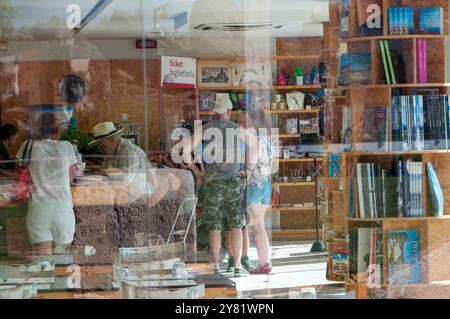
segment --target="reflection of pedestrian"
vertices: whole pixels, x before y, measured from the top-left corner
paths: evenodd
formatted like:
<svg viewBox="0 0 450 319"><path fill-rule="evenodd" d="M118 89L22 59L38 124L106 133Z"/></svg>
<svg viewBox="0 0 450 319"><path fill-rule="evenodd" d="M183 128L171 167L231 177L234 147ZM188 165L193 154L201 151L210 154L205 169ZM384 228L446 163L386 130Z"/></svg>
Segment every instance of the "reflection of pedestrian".
<svg viewBox="0 0 450 319"><path fill-rule="evenodd" d="M249 272L257 274L269 274L272 270L271 263L269 257L269 241L265 226L265 214L271 206L272 188L271 178L272 168L272 160L274 156L272 141L268 138L263 136L258 136L258 159L254 168L247 171L247 179L248 183L247 192L247 208L254 219L254 225L255 243L259 259L259 266ZM259 127L256 122L256 116L249 114L249 118L248 122L250 128L254 128Z"/></svg>
<svg viewBox="0 0 450 319"><path fill-rule="evenodd" d="M232 247L235 265L234 276L248 276L248 272L242 268L241 259L243 239L242 234L242 203L244 186L241 177L241 165L242 159L236 155L244 156L240 150L239 141L246 140L245 131L237 124L230 121L232 106L229 96L217 96L216 105L213 111L216 113L214 120L203 126L204 136L209 133L220 134L222 138L220 144L213 138L206 142L204 148L205 176L206 184L204 198L204 216L209 233L209 243L215 272L220 272L219 259L221 244L221 231L230 231L233 238ZM202 141L202 137L194 134L194 142L187 149L194 150ZM230 133L238 132L238 143L229 139L235 139L235 135ZM183 153L187 156L186 163L191 158L191 151ZM208 154L209 149L215 149L211 153L212 159ZM231 154L235 155L233 159L227 157Z"/></svg>
<svg viewBox="0 0 450 319"><path fill-rule="evenodd" d="M27 158L31 159L28 164L33 187L27 213L27 228L30 242L32 246L32 253L36 255L53 255L52 246L58 249L72 243L75 230L75 221L70 184L74 174L74 166L77 162L73 146L68 141L59 141L60 125L53 113L43 113L38 119L38 128L33 140L29 140L23 143L16 156L20 160L24 159L23 154L28 144Z"/></svg>

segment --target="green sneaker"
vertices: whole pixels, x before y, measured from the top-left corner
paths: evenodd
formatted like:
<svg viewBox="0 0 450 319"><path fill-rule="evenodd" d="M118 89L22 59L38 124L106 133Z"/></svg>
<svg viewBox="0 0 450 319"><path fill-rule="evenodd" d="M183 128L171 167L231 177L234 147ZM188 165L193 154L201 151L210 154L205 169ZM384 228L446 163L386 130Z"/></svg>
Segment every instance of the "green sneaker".
<svg viewBox="0 0 450 319"><path fill-rule="evenodd" d="M235 269L234 266L234 259L231 255L228 259L228 265L227 272L232 272L233 274Z"/></svg>
<svg viewBox="0 0 450 319"><path fill-rule="evenodd" d="M241 263L243 267L247 270L250 270L254 268L250 261L249 257L246 256L241 258Z"/></svg>

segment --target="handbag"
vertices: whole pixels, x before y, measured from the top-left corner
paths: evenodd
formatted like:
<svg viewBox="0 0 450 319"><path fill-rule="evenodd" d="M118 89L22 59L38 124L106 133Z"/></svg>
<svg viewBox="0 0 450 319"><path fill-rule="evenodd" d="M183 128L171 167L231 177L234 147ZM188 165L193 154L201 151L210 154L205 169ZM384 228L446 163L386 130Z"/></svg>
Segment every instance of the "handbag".
<svg viewBox="0 0 450 319"><path fill-rule="evenodd" d="M32 181L28 165L30 160L33 146L34 142L33 140L29 140L26 144L22 156L22 167L18 169L18 172L13 184L11 192L13 202L22 202L27 201L31 198L32 190Z"/></svg>

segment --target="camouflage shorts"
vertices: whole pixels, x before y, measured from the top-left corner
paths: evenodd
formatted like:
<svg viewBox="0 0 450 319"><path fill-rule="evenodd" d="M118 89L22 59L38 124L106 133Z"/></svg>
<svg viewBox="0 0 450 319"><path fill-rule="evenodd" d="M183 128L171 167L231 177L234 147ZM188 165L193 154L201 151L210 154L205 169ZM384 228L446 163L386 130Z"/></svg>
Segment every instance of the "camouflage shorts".
<svg viewBox="0 0 450 319"><path fill-rule="evenodd" d="M242 211L243 191L244 187L241 178L234 178L232 179L222 180L210 182L206 185L204 200L204 205L205 219L208 230L214 230L227 231L238 228L242 228L243 210Z"/></svg>

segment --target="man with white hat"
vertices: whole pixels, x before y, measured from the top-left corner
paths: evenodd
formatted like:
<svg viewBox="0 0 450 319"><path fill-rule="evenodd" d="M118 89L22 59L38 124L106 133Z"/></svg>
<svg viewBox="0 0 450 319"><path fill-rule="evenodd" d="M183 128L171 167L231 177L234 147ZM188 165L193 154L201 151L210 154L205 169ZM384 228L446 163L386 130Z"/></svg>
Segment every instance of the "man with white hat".
<svg viewBox="0 0 450 319"><path fill-rule="evenodd" d="M141 199L145 199L150 207L156 205L165 195L170 189L169 183L167 183L167 179L163 183L156 175L155 169L152 169L146 154L142 149L128 140L122 138L121 134L124 130L117 130L115 126L112 122L104 122L96 125L93 129L94 142L98 145L102 154L106 155L102 164L102 169L105 174L118 173L122 173L126 174L128 184L129 184L130 193L129 193L131 201ZM171 175L169 179L174 186L177 182L177 178Z"/></svg>

